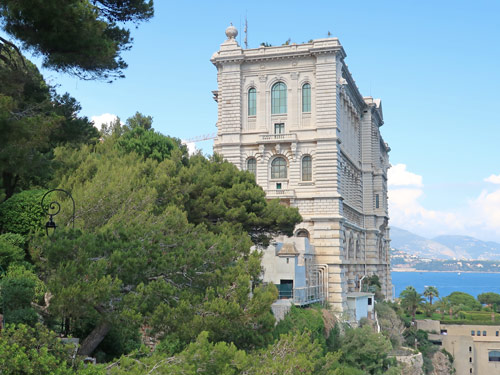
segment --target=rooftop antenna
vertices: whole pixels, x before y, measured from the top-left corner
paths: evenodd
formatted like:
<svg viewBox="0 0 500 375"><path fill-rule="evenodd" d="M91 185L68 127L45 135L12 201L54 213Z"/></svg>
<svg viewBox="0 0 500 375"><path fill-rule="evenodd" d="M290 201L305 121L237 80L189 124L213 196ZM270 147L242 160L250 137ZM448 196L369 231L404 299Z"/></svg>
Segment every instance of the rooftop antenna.
<svg viewBox="0 0 500 375"><path fill-rule="evenodd" d="M248 27L247 16L245 16L245 25L244 29L245 37L244 39L245 49L248 49L248 37L247 39L248 33Z"/></svg>

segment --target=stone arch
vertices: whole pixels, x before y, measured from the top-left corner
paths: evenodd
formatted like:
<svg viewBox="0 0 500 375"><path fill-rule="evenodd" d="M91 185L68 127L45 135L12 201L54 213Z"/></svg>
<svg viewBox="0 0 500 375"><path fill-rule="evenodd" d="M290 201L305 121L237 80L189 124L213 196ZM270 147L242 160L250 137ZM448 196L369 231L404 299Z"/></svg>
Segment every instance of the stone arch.
<svg viewBox="0 0 500 375"><path fill-rule="evenodd" d="M297 230L295 234L296 237L305 237L309 239L310 237L309 231L303 228L301 228Z"/></svg>

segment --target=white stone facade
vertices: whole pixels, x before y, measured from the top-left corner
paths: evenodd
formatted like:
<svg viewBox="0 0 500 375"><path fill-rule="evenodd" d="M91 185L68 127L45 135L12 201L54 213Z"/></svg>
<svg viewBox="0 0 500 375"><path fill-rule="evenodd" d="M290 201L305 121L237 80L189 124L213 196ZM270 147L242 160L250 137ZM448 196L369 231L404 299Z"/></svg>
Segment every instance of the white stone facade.
<svg viewBox="0 0 500 375"><path fill-rule="evenodd" d="M316 253L316 263L328 266L328 300L337 311L344 311L347 307L346 294L358 290L361 276L378 274L384 295L390 299L392 292L390 273L387 191L388 147L378 131L383 122L381 100L361 96L344 61L346 55L337 38L318 39L306 44L242 49L237 43L232 28L226 40L210 59L217 69L218 134L213 149L242 170L250 168L249 159L255 166L256 181L266 192L268 198L280 198L286 204L298 207L304 221L295 230L306 230ZM273 114L272 104L273 87L280 82L286 85L285 112ZM271 176L271 165L277 157L286 160L286 176ZM312 161L312 174L307 174L304 156Z"/></svg>

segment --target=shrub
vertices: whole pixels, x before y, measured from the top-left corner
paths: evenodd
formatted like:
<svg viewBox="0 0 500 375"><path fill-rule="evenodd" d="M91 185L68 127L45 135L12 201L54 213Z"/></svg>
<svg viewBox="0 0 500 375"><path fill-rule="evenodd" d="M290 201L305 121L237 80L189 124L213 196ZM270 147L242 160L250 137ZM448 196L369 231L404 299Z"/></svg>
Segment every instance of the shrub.
<svg viewBox="0 0 500 375"><path fill-rule="evenodd" d="M31 232L43 228L42 219L44 218L45 214L41 206L41 200L46 191L44 190L27 190L17 194L0 204L0 231L4 233L9 232L21 235L26 235Z"/></svg>

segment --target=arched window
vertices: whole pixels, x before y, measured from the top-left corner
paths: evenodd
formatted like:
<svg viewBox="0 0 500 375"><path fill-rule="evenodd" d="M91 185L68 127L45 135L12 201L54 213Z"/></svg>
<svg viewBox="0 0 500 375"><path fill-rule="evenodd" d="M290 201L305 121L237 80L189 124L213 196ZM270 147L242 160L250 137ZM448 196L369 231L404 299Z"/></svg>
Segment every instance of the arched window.
<svg viewBox="0 0 500 375"><path fill-rule="evenodd" d="M278 179L287 178L287 165L286 160L282 157L277 157L272 161L271 166L271 179Z"/></svg>
<svg viewBox="0 0 500 375"><path fill-rule="evenodd" d="M283 114L287 113L287 90L286 86L283 82L279 82L274 84L271 90L271 99L272 103L271 104L272 114Z"/></svg>
<svg viewBox="0 0 500 375"><path fill-rule="evenodd" d="M254 88L250 88L248 92L248 116L255 116L256 114L256 89Z"/></svg>
<svg viewBox="0 0 500 375"><path fill-rule="evenodd" d="M256 171L257 167L256 160L255 158L249 158L247 161L247 170L255 175L256 175Z"/></svg>
<svg viewBox="0 0 500 375"><path fill-rule="evenodd" d="M302 181L312 181L312 161L311 156L307 155L302 158Z"/></svg>
<svg viewBox="0 0 500 375"><path fill-rule="evenodd" d="M299 229L296 233L296 237L304 237L309 238L309 232L307 230L303 229Z"/></svg>
<svg viewBox="0 0 500 375"><path fill-rule="evenodd" d="M307 83L302 86L302 112L311 112L311 87L309 83Z"/></svg>

